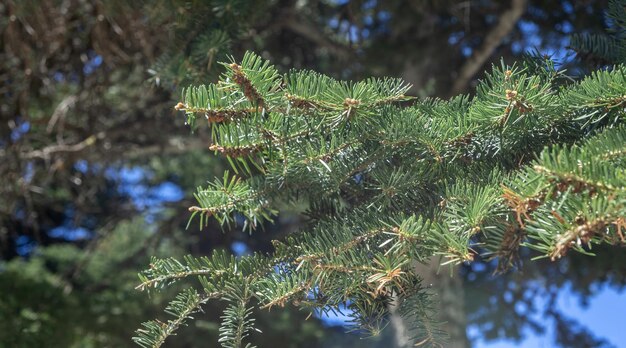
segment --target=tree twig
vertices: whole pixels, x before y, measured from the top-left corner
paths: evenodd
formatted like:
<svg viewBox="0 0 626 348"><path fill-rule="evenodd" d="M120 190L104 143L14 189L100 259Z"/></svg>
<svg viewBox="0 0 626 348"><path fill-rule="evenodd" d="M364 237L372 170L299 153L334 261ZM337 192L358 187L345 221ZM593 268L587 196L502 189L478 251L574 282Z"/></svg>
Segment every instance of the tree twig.
<svg viewBox="0 0 626 348"><path fill-rule="evenodd" d="M59 144L48 146L42 149L29 152L23 155L22 158L31 159L36 158L49 159L51 154L62 152L78 152L90 146L94 145L97 140L104 138L105 134L104 132L100 132L100 133L92 135L88 137L84 140L78 143L70 145Z"/></svg>

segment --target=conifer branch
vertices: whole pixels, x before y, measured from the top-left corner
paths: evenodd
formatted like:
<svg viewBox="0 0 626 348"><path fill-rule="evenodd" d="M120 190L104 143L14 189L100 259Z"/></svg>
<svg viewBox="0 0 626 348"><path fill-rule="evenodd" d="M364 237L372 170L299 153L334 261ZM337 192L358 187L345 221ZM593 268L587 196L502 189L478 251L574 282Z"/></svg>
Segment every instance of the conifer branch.
<svg viewBox="0 0 626 348"><path fill-rule="evenodd" d="M210 216L223 225L235 224L235 216L244 216L245 228L253 229L276 214L272 202L298 200L310 206L310 229L274 243L274 254L245 256L236 259L225 253L214 253L211 258L156 261L141 277L140 289L163 287L185 277L196 277L207 296L224 299L230 303L223 317L220 342L227 347L239 347L253 328L252 302L265 309L292 303L312 311L332 311L348 303L355 326L376 333L385 325L392 300L397 297L416 330L415 343L436 346L442 330L432 318L429 297L422 293L413 262L426 262L436 255L443 257L443 264L470 262L479 251L499 259L498 272L518 264L518 249L525 245L556 261L571 249L588 254L593 243L624 244L626 205L626 128L619 126L625 122L626 66L621 65L591 74L580 82L560 81L564 75L548 60L530 56L521 64L495 66L478 86L474 97L461 96L450 100L421 100L406 108L389 105L404 100L408 85L397 79L373 79L357 82L342 82L310 71L293 71L280 76L275 68L255 54L247 53L240 63L225 63L228 71L218 84L185 89L179 109L185 111L191 124L197 112L206 113L211 124L212 150L226 155L238 176L228 174L196 192L198 206L191 207L192 217L198 215L202 227ZM145 333L158 343L173 331L154 322ZM184 305L177 313L186 318L193 311ZM588 141L575 143L590 135L597 135ZM190 295L189 306L200 301Z"/></svg>
<svg viewBox="0 0 626 348"><path fill-rule="evenodd" d="M220 337L218 341L226 348L242 348L244 340L249 334L249 332L255 330L254 325L255 320L251 318L252 312L252 307L248 307L251 295L248 282L242 278L236 282L230 283L226 286L225 293L227 294L225 297L229 304L222 317L223 321L219 329Z"/></svg>
<svg viewBox="0 0 626 348"><path fill-rule="evenodd" d="M593 237L602 233L608 225L604 217L591 221L585 221L583 220L577 221L578 226L565 232L565 233L558 238L554 246L554 250L549 255L550 259L554 261L561 258L566 255L567 251L577 242L578 242L584 245L588 245Z"/></svg>
<svg viewBox="0 0 626 348"><path fill-rule="evenodd" d="M265 101L242 70L241 66L235 63L232 63L228 66L231 68L233 81L241 87L245 96L253 105L257 105L260 109L264 109Z"/></svg>
<svg viewBox="0 0 626 348"><path fill-rule="evenodd" d="M170 303L166 309L167 313L172 315L176 318L165 323L157 320L142 323L143 329L137 329L137 335L133 339L134 342L143 347L148 348L157 348L163 345L167 337L171 336L175 331L189 319L193 319L192 315L199 310L200 306L213 298L212 294L202 295L198 294L194 289L187 289L177 295L176 299Z"/></svg>

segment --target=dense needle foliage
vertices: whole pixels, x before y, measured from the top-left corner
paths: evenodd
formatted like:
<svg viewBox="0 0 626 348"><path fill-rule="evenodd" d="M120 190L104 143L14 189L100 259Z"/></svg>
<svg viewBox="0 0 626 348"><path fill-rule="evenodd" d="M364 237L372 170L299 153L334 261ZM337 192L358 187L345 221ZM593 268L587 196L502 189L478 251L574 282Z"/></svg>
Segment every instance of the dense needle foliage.
<svg viewBox="0 0 626 348"><path fill-rule="evenodd" d="M411 87L399 79L373 78L358 82L344 82L310 71L293 71L282 75L268 62L253 53L246 53L241 62L225 63L226 71L218 83L186 89L175 109L184 110L192 128L207 119L212 133L211 149L229 159L233 170L196 192L198 204L189 209L203 226L212 217L224 225L241 225L253 234L263 221L272 221L283 203L305 204L307 221L301 232L276 243L272 255L255 254L238 258L219 251L203 258L155 259L141 277L140 289L160 289L184 278L195 278L198 284L181 293L167 309L175 318L167 322L146 322L135 339L139 345L157 347L208 300L223 299L229 304L223 316L220 341L224 347L240 347L254 330L251 307L272 308L293 304L314 313L349 308L355 329L377 333L384 325L393 302L410 324L416 344L439 345L444 334L432 318L432 299L415 268L415 262L430 262L437 256L443 265L472 261L477 253L497 258L501 272L517 265L519 247L527 246L555 262L573 250L592 254L594 244L624 245L626 229L626 79L626 65L617 63L576 81L559 71L549 58L533 54L517 64L494 66L471 95L445 99L414 100L404 94ZM610 9L617 18L626 18L624 1L614 1ZM624 31L624 20L613 23Z"/></svg>

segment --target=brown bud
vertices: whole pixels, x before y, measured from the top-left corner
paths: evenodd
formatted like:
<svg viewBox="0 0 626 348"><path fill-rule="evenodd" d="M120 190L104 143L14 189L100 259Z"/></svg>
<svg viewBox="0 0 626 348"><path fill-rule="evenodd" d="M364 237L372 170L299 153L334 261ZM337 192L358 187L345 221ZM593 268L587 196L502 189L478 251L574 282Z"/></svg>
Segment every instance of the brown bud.
<svg viewBox="0 0 626 348"><path fill-rule="evenodd" d="M518 93L517 91L513 90L508 90L508 88L505 92L506 98L508 100L513 100L517 97Z"/></svg>

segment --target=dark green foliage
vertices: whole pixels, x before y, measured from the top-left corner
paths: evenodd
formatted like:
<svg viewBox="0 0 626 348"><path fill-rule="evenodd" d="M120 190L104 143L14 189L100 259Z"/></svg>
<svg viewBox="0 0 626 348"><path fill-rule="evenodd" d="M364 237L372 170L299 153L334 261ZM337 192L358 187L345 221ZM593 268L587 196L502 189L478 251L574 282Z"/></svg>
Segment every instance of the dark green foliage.
<svg viewBox="0 0 626 348"><path fill-rule="evenodd" d="M193 289L186 289L177 295L175 299L171 302L165 310L167 313L172 315L176 318L165 323L158 321L151 321L143 324L143 329L138 330L138 336L132 339L138 344L143 347L160 347L168 336L173 335L178 328L188 319L193 319L193 314L199 310L199 307L209 299L208 297L199 295L197 291Z"/></svg>
<svg viewBox="0 0 626 348"><path fill-rule="evenodd" d="M622 0L610 0L606 14L606 21L608 24L608 34L574 34L570 43L571 47L582 55L600 64L609 64L626 60L626 1Z"/></svg>
<svg viewBox="0 0 626 348"><path fill-rule="evenodd" d="M129 320L140 320L155 313L151 303L160 304L164 302L160 295L148 300L145 296L138 296L132 285L135 275L131 267L121 271L123 265L130 264L139 267L142 253L162 255L157 248L152 248L149 230L140 220L120 223L116 229L90 247L91 253L87 254L74 245L57 245L42 249L28 260L16 259L2 265L0 276L0 291L3 295L0 310L3 318L13 318L9 320L2 320L0 335L0 346L18 347L48 346L53 347L90 346L127 346L131 331L127 324ZM168 248L167 253L176 253L176 248Z"/></svg>
<svg viewBox="0 0 626 348"><path fill-rule="evenodd" d="M219 265L186 260L201 267L185 269L174 261L152 263L154 267L142 276L142 287L175 278L208 274L200 282L210 284L208 293L229 294L229 289L254 288L252 295L260 308L282 307L289 301L310 311L334 311L345 305L352 310L356 326L377 334L384 325L392 300L400 301L401 312L417 330L414 340L420 344L437 345L441 332L427 313L406 308L427 308L430 299L420 291L420 278L415 272L413 262L427 262L434 256L441 256L443 264L471 261L479 249L499 258L502 271L516 263L519 246L524 243L555 260L571 249L582 251L593 243L623 244L624 193L623 128L604 131L591 141L577 146L553 146L544 150L537 161L527 164L535 152L555 143L566 143L623 122L626 115L621 95L626 95L625 66L595 73L581 81L563 85L552 63L545 58L541 66L533 56L518 66L503 65L489 73L472 99L460 97L450 101L426 100L405 108L389 105L407 99L404 95L408 88L401 81L372 79L356 83L339 82L312 72L289 72L279 84L276 70L251 52L246 54L241 65L230 63L224 81L207 88L189 89L179 107L192 119L212 109L203 91L221 89L235 100L247 100L254 110L241 110L236 102L228 111L234 115L228 123L209 120L215 144L223 154L236 159L241 172L236 182L226 174L222 190L210 189L214 194L197 197L201 206L193 210L208 217L216 214L221 221L243 203L243 217L251 228L268 217L267 210L281 201L307 202L311 219L309 231L275 244L275 252L270 257L257 256ZM235 334L235 345L242 345L241 325L248 319L244 304L235 303L227 313L223 331ZM226 274L232 274L221 287L216 285ZM263 198L250 207L248 197Z"/></svg>
<svg viewBox="0 0 626 348"><path fill-rule="evenodd" d="M147 255L180 259L185 252L201 255L242 240L253 249L269 250L268 240L277 234L288 217L281 210L294 202L304 209L312 231L318 219L346 214L360 198L358 186L336 191L337 182L326 180L314 201L287 199L292 190L270 205L263 193L238 205L247 214L248 227L264 227L253 219L259 206L280 224L250 236L238 230L223 234L189 232L182 237L178 232L187 220L186 201L156 216L155 226L126 224L126 220L156 207L136 207L127 195L118 193L122 184L106 176L109 170L147 168L146 185L157 185L164 181L180 185L187 193L215 172L221 178L223 164L205 155L209 135L201 127L196 138L187 137L182 122L172 122L172 106L181 85L213 82L224 69L218 65L231 49L238 58L245 49L255 49L281 67L305 67L344 77L356 78L368 74L426 78L430 93L445 94L452 78L465 60L461 47L479 48L492 25L487 18L498 16L509 4L493 1L473 2L457 1L417 2L399 1L302 2L248 1L104 1L10 0L0 3L0 82L3 98L0 127L0 222L0 275L2 282L0 317L16 318L0 330L0 346L124 346L130 344L130 323L155 317L155 306L161 309L179 288L148 298L133 293L133 272L149 264ZM371 205L398 210L427 203L435 191L458 197L449 207L451 216L469 199L462 186L450 181L436 187L420 185L433 173L456 169L448 167L415 166L409 169L390 165L370 171L362 182ZM389 138L401 143L415 140L415 126L425 129L418 142L439 149L437 126L461 137L477 125L462 122L469 99L460 97L455 103L431 101L439 106L419 105L451 122L416 121L412 110L394 109L403 118L388 125ZM318 321L309 320L288 310L254 314L265 334L249 336L262 346L276 344L276 329L282 346L324 345ZM365 99L377 95L363 84L353 92L345 86L335 96L323 95L313 77L300 86L296 72L293 81L283 88L293 88L292 94L321 102L331 97L335 109L344 112L343 97L358 95L362 103L353 107L362 117L377 118ZM179 336L167 345L192 346L218 340L218 327L213 323L223 308L207 304L190 326L179 328ZM530 1L530 7L540 4L542 12L529 10L525 18L541 25L541 32L556 33L552 21L571 20L576 31L592 29L601 16L560 14L561 2ZM218 137L239 141L244 152L249 145L272 143L272 137L244 127L235 130L224 127ZM328 151L341 152L345 139L337 135L330 141L323 137L299 150L301 155L322 160ZM257 189L266 179L248 178L248 173L264 170L263 163L250 162L250 158L230 157L241 183ZM88 239L68 240L48 232L60 225L85 228L94 234ZM366 302L358 302L371 329L387 321L380 305L366 306ZM496 53L511 57L511 43L525 43L518 28ZM16 251L23 236L35 247L30 257L21 259ZM232 211L218 213L237 230L243 220ZM476 221L455 220L449 228L461 231ZM221 104L211 102L212 108L237 109L228 98ZM263 127L279 132L282 120L275 118ZM248 118L257 109L239 93L239 101L249 109ZM472 185L474 189L487 195L497 186ZM289 173L295 180L310 169L302 166ZM393 223L403 223L410 211L391 216ZM355 38L346 32L367 29L371 35ZM422 152L401 149L396 156L418 156ZM277 170L272 176L285 187L290 185ZM459 151L454 144L448 144L443 158ZM457 44L449 44L448 37L464 32ZM396 250L404 244L393 240L384 245ZM329 229L345 226L341 221L330 221ZM206 189L218 191L227 181L218 180L219 185ZM339 347L343 341L333 336L330 340ZM574 11L587 11L602 1ZM353 161L363 146L344 162ZM326 188L337 193L326 198ZM255 135L242 140L240 133ZM423 223L408 218L406 224ZM370 103L386 102L379 97ZM321 174L326 167L318 161ZM342 116L333 121L342 125ZM120 240L112 243L109 234ZM215 229L213 219L205 219ZM281 209L278 219L272 213ZM385 243L388 237L372 243Z"/></svg>

